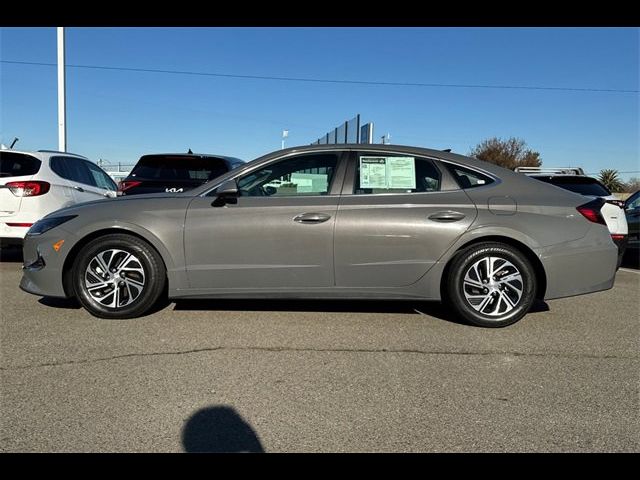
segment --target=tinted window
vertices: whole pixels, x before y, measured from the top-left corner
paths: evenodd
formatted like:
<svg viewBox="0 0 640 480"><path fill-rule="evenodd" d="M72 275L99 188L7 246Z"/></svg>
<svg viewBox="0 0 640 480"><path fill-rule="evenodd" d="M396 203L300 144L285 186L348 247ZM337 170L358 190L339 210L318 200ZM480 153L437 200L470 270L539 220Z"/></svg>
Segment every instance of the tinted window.
<svg viewBox="0 0 640 480"><path fill-rule="evenodd" d="M324 195L328 193L335 171L337 163L337 154L311 154L292 158L273 163L240 179L238 183L241 196L278 196Z"/></svg>
<svg viewBox="0 0 640 480"><path fill-rule="evenodd" d="M89 162L90 163L85 163L89 171L92 176L95 183L99 188L110 190L117 190L117 187L114 181L104 172L96 165Z"/></svg>
<svg viewBox="0 0 640 480"><path fill-rule="evenodd" d="M41 163L37 158L28 155L12 152L0 151L0 177L26 176L35 174L39 171Z"/></svg>
<svg viewBox="0 0 640 480"><path fill-rule="evenodd" d="M66 179L71 180L75 182L73 169L66 157L52 157L50 160L50 166L53 171L59 176Z"/></svg>
<svg viewBox="0 0 640 480"><path fill-rule="evenodd" d="M593 196L609 196L611 194L607 188L595 179L587 177L557 176L553 177L547 176L536 176L535 179L558 186L559 187L579 194Z"/></svg>
<svg viewBox="0 0 640 480"><path fill-rule="evenodd" d="M219 158L191 156L167 156L149 155L141 157L131 173L131 177L137 177L142 179L159 180L200 180L204 182L217 177L227 172L228 168L224 160Z"/></svg>
<svg viewBox="0 0 640 480"><path fill-rule="evenodd" d="M627 201L626 206L627 209L634 209L640 207L640 192L636 192L635 194L630 197Z"/></svg>
<svg viewBox="0 0 640 480"><path fill-rule="evenodd" d="M456 165L449 164L447 163L446 165L450 172L454 177L458 184L462 189L466 189L488 185L494 181L491 177L470 169Z"/></svg>
<svg viewBox="0 0 640 480"><path fill-rule="evenodd" d="M360 153L358 157L354 186L354 194L403 193L418 193L436 191L440 190L441 182L441 174L430 159L402 155L382 153L378 154L372 153Z"/></svg>

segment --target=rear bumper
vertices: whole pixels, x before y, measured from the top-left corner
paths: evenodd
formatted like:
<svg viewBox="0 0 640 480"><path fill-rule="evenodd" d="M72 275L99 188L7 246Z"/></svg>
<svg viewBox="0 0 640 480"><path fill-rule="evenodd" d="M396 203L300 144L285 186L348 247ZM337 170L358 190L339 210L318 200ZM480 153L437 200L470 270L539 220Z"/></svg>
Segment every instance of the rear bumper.
<svg viewBox="0 0 640 480"><path fill-rule="evenodd" d="M580 295L609 289L613 287L618 263L618 248L613 242L608 231L597 225L593 225L584 237L578 240L540 249L538 253L546 273L547 286L544 300Z"/></svg>
<svg viewBox="0 0 640 480"><path fill-rule="evenodd" d="M614 243L618 249L618 262L617 266L619 267L621 265L624 254L627 248L628 242L628 235L616 235L615 238L612 234L612 239Z"/></svg>
<svg viewBox="0 0 640 480"><path fill-rule="evenodd" d="M0 239L17 239L22 240L25 236L30 227L29 226L21 227L7 225L13 223L34 223L36 222L24 222L6 218L1 220L0 221Z"/></svg>

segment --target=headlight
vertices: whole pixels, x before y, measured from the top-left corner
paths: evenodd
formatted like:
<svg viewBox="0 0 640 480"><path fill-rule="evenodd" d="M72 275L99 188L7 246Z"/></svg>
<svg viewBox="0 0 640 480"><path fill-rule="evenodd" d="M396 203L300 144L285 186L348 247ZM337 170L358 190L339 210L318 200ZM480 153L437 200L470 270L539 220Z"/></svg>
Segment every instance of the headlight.
<svg viewBox="0 0 640 480"><path fill-rule="evenodd" d="M27 235L32 236L39 235L48 231L53 228L58 226L78 216L76 215L69 215L67 216L63 216L47 218L42 219L33 224L31 228L28 230Z"/></svg>

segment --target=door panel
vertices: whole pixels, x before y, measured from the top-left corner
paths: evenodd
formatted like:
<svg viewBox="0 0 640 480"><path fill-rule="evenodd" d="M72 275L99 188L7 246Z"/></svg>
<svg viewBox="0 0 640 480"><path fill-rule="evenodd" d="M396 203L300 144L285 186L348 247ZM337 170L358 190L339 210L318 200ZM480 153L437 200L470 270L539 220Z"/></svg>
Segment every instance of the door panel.
<svg viewBox="0 0 640 480"><path fill-rule="evenodd" d="M239 197L237 203L219 207L211 206L216 197L196 197L189 206L185 227L185 246L186 266L191 288L203 289L236 288L328 287L333 285L333 232L338 200L338 196L319 196L315 197ZM309 218L316 214L321 221L298 221L305 215Z"/></svg>
<svg viewBox="0 0 640 480"><path fill-rule="evenodd" d="M239 196L226 203L214 196L196 197L188 208L185 229L185 254L189 279L191 288L202 289L236 288L269 289L316 287L330 287L334 285L333 250L333 235L340 189L344 173L343 153L334 151L292 155L257 166L234 179Z"/></svg>
<svg viewBox="0 0 640 480"><path fill-rule="evenodd" d="M477 216L476 207L463 190L441 190L442 186L448 184L445 171L439 179L434 175L429 178L422 175L428 168L428 163L416 157L415 169L416 181L412 183L407 180L411 193L400 193L394 188L395 193L368 194L372 189L361 189L359 176L354 174L359 161L356 153L350 165L348 177L353 184L342 196L338 210L334 242L336 287L397 287L409 285L418 281L459 237L468 229ZM376 157L370 152L365 154L365 162ZM388 157L388 153L380 152L380 158ZM366 194L351 194L355 191ZM379 192L384 189L373 190Z"/></svg>

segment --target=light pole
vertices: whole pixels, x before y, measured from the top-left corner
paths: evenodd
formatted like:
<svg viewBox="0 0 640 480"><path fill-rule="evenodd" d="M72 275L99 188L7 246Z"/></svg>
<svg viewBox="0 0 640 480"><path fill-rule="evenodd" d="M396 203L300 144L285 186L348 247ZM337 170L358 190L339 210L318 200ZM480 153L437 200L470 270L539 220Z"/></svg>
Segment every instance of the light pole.
<svg viewBox="0 0 640 480"><path fill-rule="evenodd" d="M286 139L289 135L289 131L287 130L283 130L282 133L282 137L281 148L284 149L285 143L285 137Z"/></svg>
<svg viewBox="0 0 640 480"><path fill-rule="evenodd" d="M65 36L64 27L57 27L57 47L58 69L58 109L59 151L66 152L66 89L65 66Z"/></svg>

